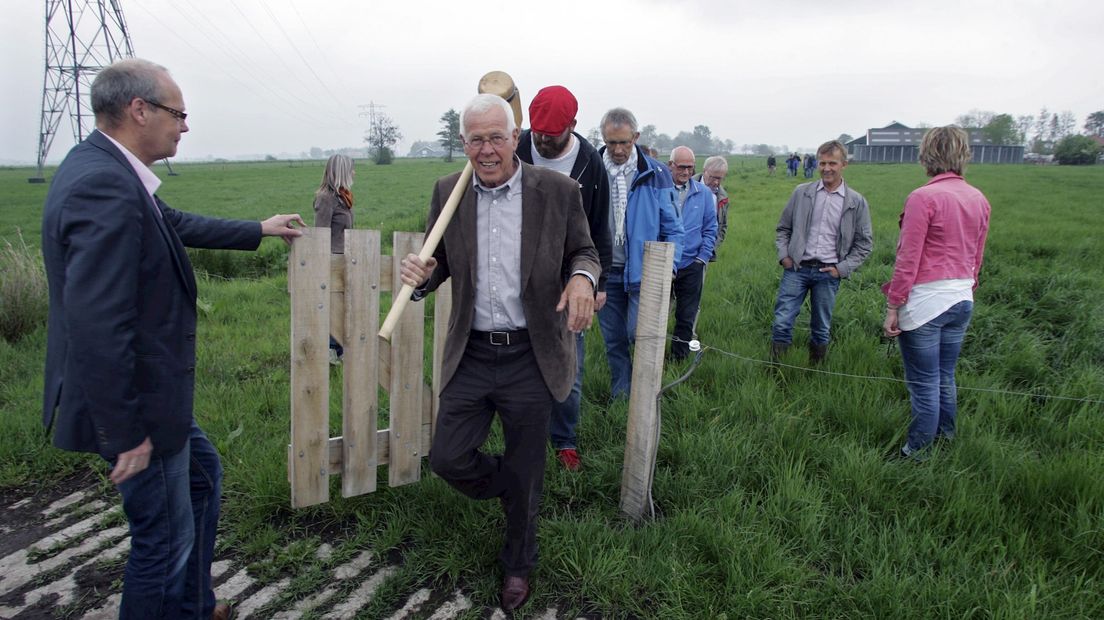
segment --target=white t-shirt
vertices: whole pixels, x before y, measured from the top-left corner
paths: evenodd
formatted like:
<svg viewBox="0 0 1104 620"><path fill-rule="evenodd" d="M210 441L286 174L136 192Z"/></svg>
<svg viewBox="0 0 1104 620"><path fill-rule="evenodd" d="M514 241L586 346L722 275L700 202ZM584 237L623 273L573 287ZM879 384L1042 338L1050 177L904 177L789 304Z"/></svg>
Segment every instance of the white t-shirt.
<svg viewBox="0 0 1104 620"><path fill-rule="evenodd" d="M909 299L898 311L898 327L903 331L912 331L934 319L961 301L972 301L973 279L946 279L914 285L909 294Z"/></svg>
<svg viewBox="0 0 1104 620"><path fill-rule="evenodd" d="M553 159L546 159L539 154L536 148L535 144L531 144L532 161L535 166L551 169L570 177L571 171L574 165L581 146L573 134L570 137L571 141L570 145L565 154L560 157Z"/></svg>

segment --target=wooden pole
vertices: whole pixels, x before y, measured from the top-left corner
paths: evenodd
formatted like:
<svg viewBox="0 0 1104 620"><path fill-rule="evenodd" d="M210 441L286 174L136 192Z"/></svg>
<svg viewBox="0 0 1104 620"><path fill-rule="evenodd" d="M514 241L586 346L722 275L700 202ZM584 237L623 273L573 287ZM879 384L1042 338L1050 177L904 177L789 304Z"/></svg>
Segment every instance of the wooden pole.
<svg viewBox="0 0 1104 620"><path fill-rule="evenodd" d="M342 497L350 497L377 491L378 369L379 339L371 337L379 321L380 245L381 236L379 230L345 230L344 309L341 319L346 326L345 331L343 369L343 430Z"/></svg>
<svg viewBox="0 0 1104 620"><path fill-rule="evenodd" d="M637 520L641 519L649 508L655 461L659 438L659 421L656 401L661 387L674 254L674 245L666 242L646 242L644 252L631 390L629 405L620 505L621 510L630 517Z"/></svg>
<svg viewBox="0 0 1104 620"><path fill-rule="evenodd" d="M428 236L418 255L423 262L429 259L433 254L455 212L458 205L469 184L473 170L470 160L466 165ZM415 288L403 283L401 290L392 297L392 305L378 334L386 340L390 341L392 333ZM395 265L396 283L400 282L398 275L400 271L399 265L403 257L398 251L393 251Z"/></svg>
<svg viewBox="0 0 1104 620"><path fill-rule="evenodd" d="M404 314L397 326L398 341L391 346L390 407L390 462L388 466L388 484L392 487L415 482L420 479L421 458L423 454L421 436L423 422L424 388L424 303L418 302L411 311ZM393 238L393 252L396 257L412 251L421 243L422 233L396 232ZM396 260L393 269L397 280L400 267Z"/></svg>
<svg viewBox="0 0 1104 620"><path fill-rule="evenodd" d="M299 508L329 501L329 441L328 422L329 386L328 339L330 331L330 291L328 286L330 271L330 230L326 228L303 228L303 235L290 247L288 277L291 294L291 437L289 453L289 477L292 507Z"/></svg>
<svg viewBox="0 0 1104 620"><path fill-rule="evenodd" d="M421 260L425 261L432 256L450 221L460 200L467 188L473 171L470 160L465 166L458 181L445 204L433 228L427 236L424 245L418 255ZM506 73L501 71L490 71L482 77L477 89L480 94L494 94L504 99L511 105L516 127L519 131L522 123L521 98L512 78ZM392 305L378 335L384 339L390 341L391 335L413 291L413 287L403 284L400 292L393 296ZM394 260L398 262L404 257L397 252L393 252ZM396 283L400 282L396 275Z"/></svg>

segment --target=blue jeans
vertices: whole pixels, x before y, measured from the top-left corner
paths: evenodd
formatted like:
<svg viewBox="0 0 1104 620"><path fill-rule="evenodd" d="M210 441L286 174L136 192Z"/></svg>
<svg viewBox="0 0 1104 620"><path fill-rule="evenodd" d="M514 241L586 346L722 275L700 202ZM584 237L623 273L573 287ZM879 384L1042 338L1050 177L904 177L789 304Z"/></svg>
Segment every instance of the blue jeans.
<svg viewBox="0 0 1104 620"><path fill-rule="evenodd" d="M576 334L577 346L577 374L571 391L566 399L553 405L550 420L550 436L553 448L557 450L578 448L575 430L579 420L582 382L584 371L585 347L584 332Z"/></svg>
<svg viewBox="0 0 1104 620"><path fill-rule="evenodd" d="M182 449L172 454L153 456L147 469L118 485L130 528L131 548L125 569L122 599L119 616L123 619L147 619L209 618L215 605L210 573L220 506L222 469L217 453L205 434L193 420L189 439Z"/></svg>
<svg viewBox="0 0 1104 620"><path fill-rule="evenodd" d="M639 303L639 291L627 292L624 287L624 273L611 268L606 285L607 300L599 315L599 324L605 341L607 356L611 377L611 398L626 398L630 395L632 371L631 348L634 341Z"/></svg>
<svg viewBox="0 0 1104 620"><path fill-rule="evenodd" d="M810 339L812 344L823 345L829 343L832 312L840 283L839 279L826 272L820 272L818 267L798 267L794 269L784 269L774 309L772 329L772 341L787 344L792 343L792 330L795 321L808 292L810 299Z"/></svg>
<svg viewBox="0 0 1104 620"><path fill-rule="evenodd" d="M898 337L910 399L912 419L904 452L908 454L926 447L939 435L954 438L957 409L957 398L955 380L955 367L972 313L973 301L961 301L934 319L914 330L902 332Z"/></svg>

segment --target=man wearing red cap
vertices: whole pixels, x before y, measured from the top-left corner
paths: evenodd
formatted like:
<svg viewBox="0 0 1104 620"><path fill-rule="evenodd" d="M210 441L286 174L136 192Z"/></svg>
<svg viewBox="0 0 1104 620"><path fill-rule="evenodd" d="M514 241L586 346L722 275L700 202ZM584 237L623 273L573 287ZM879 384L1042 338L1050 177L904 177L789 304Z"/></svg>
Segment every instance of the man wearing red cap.
<svg viewBox="0 0 1104 620"><path fill-rule="evenodd" d="M530 103L529 112L531 129L521 133L516 154L519 159L527 163L561 172L578 183L592 240L598 252L602 271L597 290L604 291L606 275L611 263L611 238L608 220L610 194L609 179L597 150L581 135L575 132L578 104L576 99L566 87L556 85L542 88ZM579 419L582 380L584 369L584 335L581 331L577 336L577 372L571 392L566 400L554 405L550 421L550 438L560 463L568 470L577 470L580 466L575 428ZM604 295L599 295L596 310L600 310Z"/></svg>

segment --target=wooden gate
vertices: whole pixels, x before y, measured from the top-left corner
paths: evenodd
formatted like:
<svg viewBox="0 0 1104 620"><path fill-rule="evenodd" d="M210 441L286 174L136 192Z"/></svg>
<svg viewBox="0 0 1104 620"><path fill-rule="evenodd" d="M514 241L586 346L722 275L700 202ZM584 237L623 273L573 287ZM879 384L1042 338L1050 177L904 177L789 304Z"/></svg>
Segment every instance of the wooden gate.
<svg viewBox="0 0 1104 620"><path fill-rule="evenodd" d="M399 261L382 254L379 230L346 230L344 254L330 255L330 229L306 227L289 252L288 283L291 300L291 441L287 458L292 507L299 508L329 501L330 475L341 475L342 496L349 497L376 491L378 465L388 465L388 486L406 485L420 480L421 458L428 454L436 417L441 359L451 301L451 286L442 286L435 295L432 384L424 381L424 302L409 303L389 342L378 337L381 293L399 289ZM330 373L328 342L331 334L343 345L342 435L330 438ZM394 232L393 256L417 253L422 244L423 233ZM389 397L388 427L379 429L379 396L381 387Z"/></svg>

